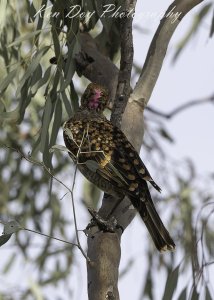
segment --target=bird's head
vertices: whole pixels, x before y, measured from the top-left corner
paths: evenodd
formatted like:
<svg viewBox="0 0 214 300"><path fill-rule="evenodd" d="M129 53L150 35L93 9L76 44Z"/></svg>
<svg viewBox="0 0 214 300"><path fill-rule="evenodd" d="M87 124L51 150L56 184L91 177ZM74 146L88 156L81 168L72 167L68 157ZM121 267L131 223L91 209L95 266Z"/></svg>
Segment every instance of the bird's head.
<svg viewBox="0 0 214 300"><path fill-rule="evenodd" d="M109 94L108 90L104 87L98 84L94 83L90 83L87 87L82 96L81 101L81 107L82 109L86 109L90 111L103 112L106 107L107 107L109 100Z"/></svg>

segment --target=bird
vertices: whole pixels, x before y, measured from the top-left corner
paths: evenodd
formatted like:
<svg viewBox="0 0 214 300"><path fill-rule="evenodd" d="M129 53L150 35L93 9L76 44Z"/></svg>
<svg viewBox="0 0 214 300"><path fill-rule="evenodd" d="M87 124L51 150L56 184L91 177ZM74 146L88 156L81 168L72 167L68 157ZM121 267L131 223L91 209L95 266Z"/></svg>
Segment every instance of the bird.
<svg viewBox="0 0 214 300"><path fill-rule="evenodd" d="M118 196L123 197L127 196L134 207L139 213L147 228L156 247L161 252L175 250L175 244L169 233L165 227L155 207L149 190L148 183L151 184L159 193L161 189L152 178L148 170L141 159L138 153L122 131L122 130L112 124L103 114L109 103L109 92L107 88L97 83L90 83L85 90L81 98L80 106L76 113L67 121L63 124L63 133L64 141L70 156L76 164L81 173L91 182L106 193L118 198Z"/></svg>

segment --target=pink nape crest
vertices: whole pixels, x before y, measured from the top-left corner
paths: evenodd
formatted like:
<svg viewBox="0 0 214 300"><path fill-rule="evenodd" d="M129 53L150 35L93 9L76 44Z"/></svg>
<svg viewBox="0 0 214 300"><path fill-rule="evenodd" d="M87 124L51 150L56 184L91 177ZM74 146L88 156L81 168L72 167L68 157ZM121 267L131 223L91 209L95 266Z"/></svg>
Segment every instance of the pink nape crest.
<svg viewBox="0 0 214 300"><path fill-rule="evenodd" d="M89 109L95 109L99 106L99 102L101 95L101 91L98 89L94 89L95 94L90 98L88 105Z"/></svg>

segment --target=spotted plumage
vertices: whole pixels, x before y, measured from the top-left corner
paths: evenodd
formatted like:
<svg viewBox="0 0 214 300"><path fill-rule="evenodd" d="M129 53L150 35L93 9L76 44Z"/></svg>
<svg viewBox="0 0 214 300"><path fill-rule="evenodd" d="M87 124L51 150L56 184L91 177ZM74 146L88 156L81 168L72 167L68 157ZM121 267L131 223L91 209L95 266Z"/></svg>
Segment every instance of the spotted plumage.
<svg viewBox="0 0 214 300"><path fill-rule="evenodd" d="M88 179L104 191L114 196L119 195L128 196L133 205L139 212L148 229L157 248L161 251L174 249L175 245L168 232L165 228L154 206L147 184L149 181L157 191L161 191L160 187L155 183L146 167L135 150L122 131L104 117L103 111L108 104L108 92L105 88L93 83L87 87L81 99L81 106L75 115L63 125L63 130L65 143L73 160L77 163L79 169L83 174Z"/></svg>

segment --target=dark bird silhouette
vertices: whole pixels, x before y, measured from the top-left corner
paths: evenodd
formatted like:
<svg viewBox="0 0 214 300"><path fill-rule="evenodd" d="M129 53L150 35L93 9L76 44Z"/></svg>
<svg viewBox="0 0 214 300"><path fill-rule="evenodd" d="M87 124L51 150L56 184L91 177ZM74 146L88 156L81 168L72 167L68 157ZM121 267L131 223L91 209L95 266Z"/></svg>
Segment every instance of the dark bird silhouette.
<svg viewBox="0 0 214 300"><path fill-rule="evenodd" d="M63 129L64 140L70 156L77 164L78 168L85 177L105 192L114 196L128 196L133 206L136 208L145 224L153 240L155 245L159 251L173 250L175 245L159 216L156 210L149 191L147 183L149 182L157 191L161 191L160 187L155 183L146 167L139 156L137 152L121 130L108 121L103 114L104 109L108 106L109 94L107 89L95 83L89 84L81 98L81 106L75 115L64 124Z"/></svg>

